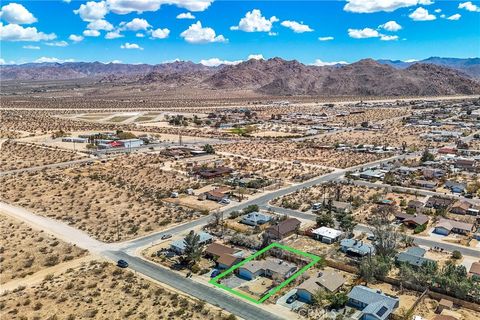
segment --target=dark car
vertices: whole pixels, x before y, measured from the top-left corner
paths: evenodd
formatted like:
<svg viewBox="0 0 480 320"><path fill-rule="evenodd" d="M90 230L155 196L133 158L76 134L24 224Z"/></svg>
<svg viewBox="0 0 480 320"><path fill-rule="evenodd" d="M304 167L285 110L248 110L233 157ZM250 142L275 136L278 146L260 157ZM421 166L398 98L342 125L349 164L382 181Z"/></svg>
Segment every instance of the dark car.
<svg viewBox="0 0 480 320"><path fill-rule="evenodd" d="M128 266L128 262L122 259L121 259L117 261L117 266L121 268L127 268Z"/></svg>
<svg viewBox="0 0 480 320"><path fill-rule="evenodd" d="M171 238L173 236L170 234L165 234L161 236L162 241L163 240Z"/></svg>
<svg viewBox="0 0 480 320"><path fill-rule="evenodd" d="M215 270L211 273L210 277L213 278L215 278L217 276L221 273L219 270Z"/></svg>
<svg viewBox="0 0 480 320"><path fill-rule="evenodd" d="M298 295L296 293L292 295L286 300L287 305L288 304L291 304L292 303L298 299Z"/></svg>

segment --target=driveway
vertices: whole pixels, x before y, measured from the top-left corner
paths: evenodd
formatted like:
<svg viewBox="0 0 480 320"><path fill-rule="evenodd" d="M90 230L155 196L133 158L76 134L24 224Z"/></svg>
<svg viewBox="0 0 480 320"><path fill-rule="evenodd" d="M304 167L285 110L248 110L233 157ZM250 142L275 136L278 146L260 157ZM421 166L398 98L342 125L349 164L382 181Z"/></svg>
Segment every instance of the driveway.
<svg viewBox="0 0 480 320"><path fill-rule="evenodd" d="M297 289L292 289L285 294L276 301L276 304L286 308L293 311L293 310L297 310L306 304L307 303L302 302L297 300L291 303L292 304L287 304L286 301L289 297L297 292Z"/></svg>
<svg viewBox="0 0 480 320"><path fill-rule="evenodd" d="M246 283L250 282L249 280L243 279L235 275L233 275L227 278L222 278L221 281L222 279L221 283L226 286L233 289L233 288L237 288L245 284Z"/></svg>

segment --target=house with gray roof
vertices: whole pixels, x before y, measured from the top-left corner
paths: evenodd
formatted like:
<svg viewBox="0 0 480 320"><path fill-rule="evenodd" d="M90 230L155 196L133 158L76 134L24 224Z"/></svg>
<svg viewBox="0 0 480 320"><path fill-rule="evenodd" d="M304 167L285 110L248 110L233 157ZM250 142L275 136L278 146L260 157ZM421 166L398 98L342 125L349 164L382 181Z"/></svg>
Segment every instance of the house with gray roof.
<svg viewBox="0 0 480 320"><path fill-rule="evenodd" d="M264 214L257 212L250 212L242 218L240 222L247 225L254 226L261 225L266 223L272 220L272 216Z"/></svg>
<svg viewBox="0 0 480 320"><path fill-rule="evenodd" d="M360 319L365 320L386 320L399 305L399 298L384 294L381 290L372 289L365 286L358 285L353 288L348 295L348 300L347 305L360 310L362 314Z"/></svg>
<svg viewBox="0 0 480 320"><path fill-rule="evenodd" d="M179 254L183 254L185 250L186 246L185 241L185 237L182 238L174 241L170 244L170 250L171 250ZM199 241L200 245L204 245L212 242L213 240L213 236L208 233L202 231L198 233L200 239Z"/></svg>
<svg viewBox="0 0 480 320"><path fill-rule="evenodd" d="M422 267L425 263L429 262L433 262L433 260L424 257L426 250L422 248L418 247L409 247L405 252L401 252L397 254L395 259L397 264L406 263L415 268Z"/></svg>
<svg viewBox="0 0 480 320"><path fill-rule="evenodd" d="M270 277L268 278L286 279L290 277L297 270L297 266L293 263L288 262L283 260L270 257L263 260L256 260L250 261L244 264L238 268L238 275L243 278L248 280L252 280L259 276Z"/></svg>
<svg viewBox="0 0 480 320"><path fill-rule="evenodd" d="M353 239L344 239L340 241L341 251L347 254L348 255L356 257L363 257L370 254L374 254L375 253L375 249L373 245L365 242Z"/></svg>

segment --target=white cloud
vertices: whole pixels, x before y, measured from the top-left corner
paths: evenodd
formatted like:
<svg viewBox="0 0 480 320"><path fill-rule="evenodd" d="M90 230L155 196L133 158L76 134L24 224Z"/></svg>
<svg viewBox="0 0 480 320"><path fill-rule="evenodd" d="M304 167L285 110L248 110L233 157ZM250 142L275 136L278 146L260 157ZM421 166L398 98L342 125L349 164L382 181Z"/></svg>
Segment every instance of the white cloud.
<svg viewBox="0 0 480 320"><path fill-rule="evenodd" d="M159 29L153 30L152 29L150 34L152 38L161 39L167 38L169 36L170 32L170 30L166 28L160 29L162 28L157 28Z"/></svg>
<svg viewBox="0 0 480 320"><path fill-rule="evenodd" d="M120 60L113 60L107 63L117 64L121 64L123 62Z"/></svg>
<svg viewBox="0 0 480 320"><path fill-rule="evenodd" d="M446 15L445 14L441 14L440 17L441 18L446 18Z"/></svg>
<svg viewBox="0 0 480 320"><path fill-rule="evenodd" d="M134 19L127 23L125 22L120 23L122 30L138 31L142 30L146 30L151 26L148 22L147 20L139 18L134 18Z"/></svg>
<svg viewBox="0 0 480 320"><path fill-rule="evenodd" d="M87 28L93 30L102 30L109 31L113 30L113 25L107 21L102 19L101 19L90 22L87 26Z"/></svg>
<svg viewBox="0 0 480 320"><path fill-rule="evenodd" d="M435 9L434 12L438 13L442 12L442 9L438 8L439 9Z"/></svg>
<svg viewBox="0 0 480 320"><path fill-rule="evenodd" d="M69 62L73 62L76 60L72 59L61 59L54 57L42 57L37 59L33 62L38 63L60 63Z"/></svg>
<svg viewBox="0 0 480 320"><path fill-rule="evenodd" d="M346 11L358 13L370 13L377 12L381 11L390 12L394 11L400 8L408 7L418 5L428 5L434 2L430 0L347 0L347 4L344 6L344 10Z"/></svg>
<svg viewBox="0 0 480 320"><path fill-rule="evenodd" d="M74 13L79 15L83 21L93 21L103 19L104 17L108 12L109 11L107 5L105 1L96 2L92 1L90 1L85 4L81 4L79 8L78 9L73 11Z"/></svg>
<svg viewBox="0 0 480 320"><path fill-rule="evenodd" d="M100 32L97 30L90 30L88 29L83 31L83 36L90 37L96 37L100 36Z"/></svg>
<svg viewBox="0 0 480 320"><path fill-rule="evenodd" d="M81 42L84 38L83 36L79 35L72 34L69 36L69 40L73 41L74 42Z"/></svg>
<svg viewBox="0 0 480 320"><path fill-rule="evenodd" d="M428 10L423 8L424 7L419 7L409 15L410 18L415 21L428 21L435 20L436 18L436 16L432 14L429 13Z"/></svg>
<svg viewBox="0 0 480 320"><path fill-rule="evenodd" d="M453 20L455 21L460 19L461 17L461 15L457 13L458 14L455 14L447 18L449 20Z"/></svg>
<svg viewBox="0 0 480 320"><path fill-rule="evenodd" d="M318 40L321 41L329 41L334 40L334 37L330 36L327 36L323 37L319 37Z"/></svg>
<svg viewBox="0 0 480 320"><path fill-rule="evenodd" d="M0 65L2 65L6 64L5 60L1 58L0 59Z"/></svg>
<svg viewBox="0 0 480 320"><path fill-rule="evenodd" d="M15 3L9 3L1 8L0 13L0 17L6 21L13 24L30 24L38 21L23 5Z"/></svg>
<svg viewBox="0 0 480 320"><path fill-rule="evenodd" d="M398 40L399 37L396 35L380 35L380 40L385 41L391 41Z"/></svg>
<svg viewBox="0 0 480 320"><path fill-rule="evenodd" d="M344 64L348 64L348 62L344 61L337 61L329 62L323 61L319 59L317 59L310 65L321 66L330 66L339 64L343 65Z"/></svg>
<svg viewBox="0 0 480 320"><path fill-rule="evenodd" d="M379 28L382 28L388 31L394 32L398 31L402 29L402 26L400 25L395 21L391 20L379 26Z"/></svg>
<svg viewBox="0 0 480 320"><path fill-rule="evenodd" d="M70 3L72 1L70 0L62 0L62 2L66 3Z"/></svg>
<svg viewBox="0 0 480 320"><path fill-rule="evenodd" d="M286 20L287 21L282 21L281 24L283 26L289 28L295 32L296 33L312 32L315 30L311 29L308 25L303 24L303 22L300 23L296 21L292 21Z"/></svg>
<svg viewBox="0 0 480 320"><path fill-rule="evenodd" d="M250 54L247 59L248 60L252 59L257 60L264 60L264 58L262 54Z"/></svg>
<svg viewBox="0 0 480 320"><path fill-rule="evenodd" d="M34 27L27 27L25 28L17 24L11 24L3 25L0 21L0 40L9 41L33 41L52 40L56 38L56 35L53 33L47 34L40 32Z"/></svg>
<svg viewBox="0 0 480 320"><path fill-rule="evenodd" d="M360 39L367 38L373 38L380 37L380 33L376 30L369 28L365 28L363 29L348 29L348 35L352 38Z"/></svg>
<svg viewBox="0 0 480 320"><path fill-rule="evenodd" d="M244 61L242 60L231 61L227 60L222 60L218 58L211 58L209 59L204 59L200 60L200 64L211 67L215 66L224 65L235 65L240 63Z"/></svg>
<svg viewBox="0 0 480 320"><path fill-rule="evenodd" d="M38 50L41 48L38 46L30 45L26 45L21 48L25 49L34 50Z"/></svg>
<svg viewBox="0 0 480 320"><path fill-rule="evenodd" d="M254 9L246 13L245 17L241 18L239 25L230 27L231 30L239 30L247 32L270 32L272 27L273 23L280 21L274 15L268 19L264 17L259 9Z"/></svg>
<svg viewBox="0 0 480 320"><path fill-rule="evenodd" d="M214 0L144 0L140 1L128 0L107 0L108 5L111 11L117 14L127 14L133 12L141 13L151 11L156 11L160 9L161 5L166 4L175 5L178 7L186 9L194 12L206 10L211 4Z"/></svg>
<svg viewBox="0 0 480 320"><path fill-rule="evenodd" d="M48 42L44 44L48 46L64 47L68 46L68 43L65 41L56 41L54 42Z"/></svg>
<svg viewBox="0 0 480 320"><path fill-rule="evenodd" d="M474 4L470 1L462 3L461 2L458 6L459 9L464 9L468 11L475 12L480 12L480 7Z"/></svg>
<svg viewBox="0 0 480 320"><path fill-rule="evenodd" d="M135 36L139 38L142 38L146 36L142 33L136 33Z"/></svg>
<svg viewBox="0 0 480 320"><path fill-rule="evenodd" d="M137 44L133 43L128 43L128 42L120 46L120 48L125 49L135 49L142 50L144 49Z"/></svg>
<svg viewBox="0 0 480 320"><path fill-rule="evenodd" d="M189 26L189 28L181 33L180 36L190 43L202 43L221 42L225 42L228 40L222 35L217 36L215 30L211 28L207 27L202 27L201 21L197 21L197 22Z"/></svg>
<svg viewBox="0 0 480 320"><path fill-rule="evenodd" d="M417 59L406 59L408 60L404 60L404 62L409 63L420 61Z"/></svg>
<svg viewBox="0 0 480 320"><path fill-rule="evenodd" d="M106 39L110 39L108 40L115 39L125 37L118 31L113 31L106 33L105 38Z"/></svg>
<svg viewBox="0 0 480 320"><path fill-rule="evenodd" d="M185 13L181 13L176 16L177 19L195 19L195 16L190 13L191 12L187 12Z"/></svg>

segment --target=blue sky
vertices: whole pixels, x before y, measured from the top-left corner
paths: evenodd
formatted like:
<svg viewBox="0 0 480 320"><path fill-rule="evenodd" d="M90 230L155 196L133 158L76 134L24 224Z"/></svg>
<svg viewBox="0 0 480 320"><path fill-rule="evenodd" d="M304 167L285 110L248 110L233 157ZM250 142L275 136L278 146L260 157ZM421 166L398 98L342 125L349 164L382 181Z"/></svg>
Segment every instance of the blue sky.
<svg viewBox="0 0 480 320"><path fill-rule="evenodd" d="M0 13L0 51L1 63L19 63L49 61L92 61L154 64L179 59L214 65L221 62L236 63L251 56L269 58L277 56L287 59L296 59L304 63L353 62L363 58L411 60L427 58L431 56L454 57L480 57L480 1L390 0L298 1L230 1L196 0L165 0L39 1L3 1ZM180 14L191 19L181 19Z"/></svg>

